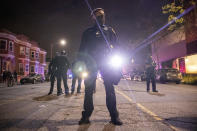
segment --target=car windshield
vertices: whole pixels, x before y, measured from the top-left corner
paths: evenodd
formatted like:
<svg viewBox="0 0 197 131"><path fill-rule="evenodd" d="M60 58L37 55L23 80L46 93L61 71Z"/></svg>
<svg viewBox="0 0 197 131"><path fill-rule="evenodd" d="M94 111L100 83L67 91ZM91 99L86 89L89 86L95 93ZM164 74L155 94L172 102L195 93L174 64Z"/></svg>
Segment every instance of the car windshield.
<svg viewBox="0 0 197 131"><path fill-rule="evenodd" d="M169 72L177 73L179 71L175 69L168 69L168 73Z"/></svg>
<svg viewBox="0 0 197 131"><path fill-rule="evenodd" d="M159 70L162 72L166 72L177 73L179 71L176 69L163 69Z"/></svg>

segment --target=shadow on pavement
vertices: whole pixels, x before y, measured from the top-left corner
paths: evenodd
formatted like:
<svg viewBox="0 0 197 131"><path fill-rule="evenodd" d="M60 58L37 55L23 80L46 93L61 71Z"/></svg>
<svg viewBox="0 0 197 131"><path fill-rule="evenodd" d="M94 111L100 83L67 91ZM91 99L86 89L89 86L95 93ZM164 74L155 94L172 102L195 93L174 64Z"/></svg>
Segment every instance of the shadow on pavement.
<svg viewBox="0 0 197 131"><path fill-rule="evenodd" d="M38 101L47 101L54 100L58 99L58 96L54 95L43 95L45 96L34 97L33 100Z"/></svg>
<svg viewBox="0 0 197 131"><path fill-rule="evenodd" d="M164 120L171 125L174 125L172 126L176 127L189 130L192 131L196 131L197 127L197 117L170 117L172 118L168 118Z"/></svg>
<svg viewBox="0 0 197 131"><path fill-rule="evenodd" d="M137 90L133 90L129 89L127 90L120 90L123 91L128 91L141 92L145 92L147 91Z"/></svg>
<svg viewBox="0 0 197 131"><path fill-rule="evenodd" d="M149 92L150 95L163 96L165 96L165 94L163 94L156 92Z"/></svg>
<svg viewBox="0 0 197 131"><path fill-rule="evenodd" d="M115 131L115 128L116 126L112 124L109 123L105 125L103 130L101 131Z"/></svg>
<svg viewBox="0 0 197 131"><path fill-rule="evenodd" d="M44 128L43 127L48 129L49 130L54 131L58 130L59 125L60 127L66 125L72 126L73 125L78 125L78 119L74 119L58 121L54 120L40 119L42 120L26 119L0 119L0 130L2 130L10 128L15 128L29 130L35 130L40 128Z"/></svg>
<svg viewBox="0 0 197 131"><path fill-rule="evenodd" d="M79 129L78 127L77 131L87 131L91 124L86 124L84 125L79 125Z"/></svg>
<svg viewBox="0 0 197 131"><path fill-rule="evenodd" d="M64 120L58 121L54 120L40 119L42 120L26 119L0 119L0 130L8 129L10 128L25 130L33 130L42 129L42 128L46 129L50 131L57 131L60 129L57 127L67 126L65 125L70 126L78 125L78 123L79 119L74 119ZM115 130L115 126L113 124L109 124L109 123L105 125L103 131L113 131ZM91 124L86 124L84 125L79 125L77 131L87 131ZM94 120L90 123L97 122L103 122L107 120L103 119L100 119L102 120Z"/></svg>

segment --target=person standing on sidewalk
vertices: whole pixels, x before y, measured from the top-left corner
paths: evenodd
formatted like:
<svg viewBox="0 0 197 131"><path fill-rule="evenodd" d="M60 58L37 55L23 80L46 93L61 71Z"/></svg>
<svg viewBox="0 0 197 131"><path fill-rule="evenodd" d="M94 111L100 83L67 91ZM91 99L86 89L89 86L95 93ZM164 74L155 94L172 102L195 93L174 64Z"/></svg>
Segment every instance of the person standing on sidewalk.
<svg viewBox="0 0 197 131"><path fill-rule="evenodd" d="M16 71L16 69L13 74L14 76L15 83L17 84L18 81L17 80L18 75Z"/></svg>
<svg viewBox="0 0 197 131"><path fill-rule="evenodd" d="M6 83L7 77L7 71L5 69L3 72L3 83Z"/></svg>
<svg viewBox="0 0 197 131"><path fill-rule="evenodd" d="M98 70L100 70L103 77L106 94L106 104L111 117L111 121L110 122L115 125L122 125L122 123L120 119L119 118L119 114L117 110L116 103L116 97L114 87L114 83L118 84L118 83L114 78L113 72L110 72L109 69L106 69L106 62L104 62L104 61L110 50L107 45L103 35L101 31L102 30L106 36L111 46L111 48L115 48L118 46L117 43L117 39L116 35L114 31L111 27L105 25L105 14L103 9L101 8L97 8L92 11L91 16L91 17L94 22L94 26L89 28L83 33L79 51L79 57L82 62L83 60L86 65L88 76L85 80L85 92L84 105L84 109L82 112L82 116L79 122L79 125L83 124L87 124L90 123L89 119L94 109L93 100L93 92L97 75ZM100 29L98 25L100 25L101 29L100 31Z"/></svg>

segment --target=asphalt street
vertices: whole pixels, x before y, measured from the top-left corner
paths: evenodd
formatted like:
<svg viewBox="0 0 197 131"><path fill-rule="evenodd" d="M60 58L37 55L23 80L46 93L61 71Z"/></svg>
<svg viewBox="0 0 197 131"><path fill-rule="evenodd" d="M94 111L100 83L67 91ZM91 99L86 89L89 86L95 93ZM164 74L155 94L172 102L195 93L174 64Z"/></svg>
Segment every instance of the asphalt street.
<svg viewBox="0 0 197 131"><path fill-rule="evenodd" d="M117 106L120 114L120 119L125 123L121 126L115 126L109 123L110 119L108 111L105 102L105 92L102 80L97 79L96 93L94 95L94 104L95 106L94 111L90 119L92 124L82 125L78 126L78 121L80 120L83 107L84 91L84 86L82 86L82 93L68 96L63 95L59 96L56 96L56 85L55 90L52 95L47 95L50 83L31 84L19 85L12 87L0 87L0 130L19 131L27 130L50 131L90 131L163 131L171 131L175 130L179 131L193 131L197 130L197 86L186 85L170 83L166 84L157 84L157 89L160 93L146 92L146 86L145 82L139 82L127 80L121 80L118 86L115 86L117 102ZM69 88L71 85L70 79L68 82Z"/></svg>

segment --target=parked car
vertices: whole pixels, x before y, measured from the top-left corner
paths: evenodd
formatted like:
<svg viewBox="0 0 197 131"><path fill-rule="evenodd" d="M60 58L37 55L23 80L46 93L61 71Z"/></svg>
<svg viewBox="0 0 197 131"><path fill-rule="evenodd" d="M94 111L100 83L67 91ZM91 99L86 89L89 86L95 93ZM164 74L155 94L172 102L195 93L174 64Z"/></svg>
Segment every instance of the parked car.
<svg viewBox="0 0 197 131"><path fill-rule="evenodd" d="M45 81L43 80L45 80L43 76L39 74L30 74L30 75L25 77L20 80L21 85L22 84L26 83L30 83L35 84L37 82L41 82L41 83Z"/></svg>
<svg viewBox="0 0 197 131"><path fill-rule="evenodd" d="M165 83L170 81L175 82L177 83L175 84L179 84L181 82L182 78L182 74L176 69L171 68L167 68L165 69L161 69L157 70L156 75L156 80L162 82L160 83Z"/></svg>
<svg viewBox="0 0 197 131"><path fill-rule="evenodd" d="M130 75L131 80L140 81L145 81L146 80L146 76L145 71L133 71L135 72L131 72Z"/></svg>

